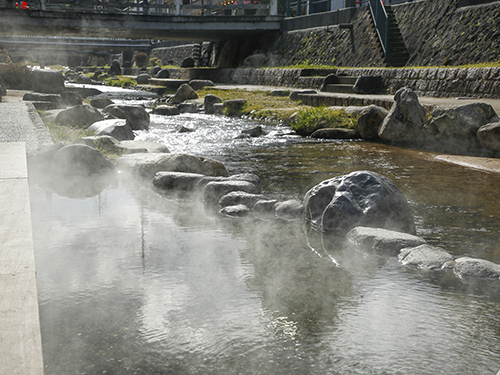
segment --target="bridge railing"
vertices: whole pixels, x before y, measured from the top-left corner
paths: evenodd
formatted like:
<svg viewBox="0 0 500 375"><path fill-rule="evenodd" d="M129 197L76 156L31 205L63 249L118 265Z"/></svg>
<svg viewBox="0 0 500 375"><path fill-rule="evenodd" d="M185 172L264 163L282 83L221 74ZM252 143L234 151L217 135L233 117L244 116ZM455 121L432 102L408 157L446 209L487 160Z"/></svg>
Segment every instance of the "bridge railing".
<svg viewBox="0 0 500 375"><path fill-rule="evenodd" d="M163 15L167 14L178 15L200 15L204 16L225 15L277 15L277 0L138 0L134 1L126 0L29 0L27 3L27 8L32 10L53 11L58 11L72 13L102 13L121 14L144 15ZM18 2L21 4L22 0L12 0L12 6Z"/></svg>

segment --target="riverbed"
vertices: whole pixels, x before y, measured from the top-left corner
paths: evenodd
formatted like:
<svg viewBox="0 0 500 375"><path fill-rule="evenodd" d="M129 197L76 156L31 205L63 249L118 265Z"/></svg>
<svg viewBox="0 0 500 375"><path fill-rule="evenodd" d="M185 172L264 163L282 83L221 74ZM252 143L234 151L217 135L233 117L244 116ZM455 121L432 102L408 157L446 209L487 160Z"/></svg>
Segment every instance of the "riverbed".
<svg viewBox="0 0 500 375"><path fill-rule="evenodd" d="M199 198L162 195L121 173L99 194L92 197L66 198L33 183L31 190L34 235L43 346L46 374L469 374L496 374L500 367L500 297L481 286L452 282L449 275L404 267L394 258L379 258L345 253L298 222L229 220L206 212ZM500 175L433 160L425 153L365 142L312 140L293 136L287 127L261 122L266 135L258 138L237 138L242 130L256 125L254 121L199 114L185 114L173 117L152 116L151 130L138 132L136 138L164 143L172 152L185 152L221 160L231 174L250 172L262 177L264 194L276 199L302 198L308 189L325 179L358 170L373 170L391 179L405 195L413 211L418 235L457 256L469 255L500 263ZM194 131L178 134L180 124Z"/></svg>

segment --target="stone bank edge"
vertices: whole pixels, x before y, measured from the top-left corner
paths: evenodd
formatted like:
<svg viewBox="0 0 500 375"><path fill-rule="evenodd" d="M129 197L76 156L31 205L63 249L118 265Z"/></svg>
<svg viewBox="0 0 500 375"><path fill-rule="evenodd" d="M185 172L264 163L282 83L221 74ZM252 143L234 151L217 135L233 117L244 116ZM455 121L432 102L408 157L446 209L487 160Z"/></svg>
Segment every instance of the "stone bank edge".
<svg viewBox="0 0 500 375"><path fill-rule="evenodd" d="M308 88L319 89L325 77L319 75L323 72L355 77L372 75L381 77L383 85L382 94L393 94L402 87L411 88L418 96L435 97L466 97L500 99L500 67L474 67L472 68L355 68L319 69L303 69L267 68L255 69L251 68L219 69L170 69L171 78L184 79L209 79L217 83L246 84L269 86L277 86L295 88Z"/></svg>

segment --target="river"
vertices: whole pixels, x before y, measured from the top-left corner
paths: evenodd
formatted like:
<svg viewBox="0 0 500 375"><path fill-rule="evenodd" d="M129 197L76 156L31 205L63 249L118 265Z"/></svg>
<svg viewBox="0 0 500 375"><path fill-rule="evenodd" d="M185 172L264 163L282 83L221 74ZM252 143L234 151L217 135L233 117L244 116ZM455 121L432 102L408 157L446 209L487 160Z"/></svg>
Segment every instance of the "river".
<svg viewBox="0 0 500 375"><path fill-rule="evenodd" d="M47 375L78 374L408 374L493 374L500 370L500 298L495 290L453 281L449 275L404 267L395 260L344 253L298 223L225 219L206 213L199 199L159 195L149 187L121 175L97 196L76 199L58 195L37 184L31 185L32 212L44 359ZM152 116L151 130L138 132L136 139L160 141L173 152L184 152L219 159L231 173L253 172L263 179L264 194L277 199L302 198L308 189L325 179L357 170L373 170L391 179L407 197L414 214L418 235L456 255L469 255L500 263L500 176L432 160L430 154L371 143L339 141L323 142L291 136L288 128L261 122L267 135L259 138L235 139L241 130L256 125L253 121L198 114L185 114L173 117ZM176 133L179 124L193 129L192 133Z"/></svg>

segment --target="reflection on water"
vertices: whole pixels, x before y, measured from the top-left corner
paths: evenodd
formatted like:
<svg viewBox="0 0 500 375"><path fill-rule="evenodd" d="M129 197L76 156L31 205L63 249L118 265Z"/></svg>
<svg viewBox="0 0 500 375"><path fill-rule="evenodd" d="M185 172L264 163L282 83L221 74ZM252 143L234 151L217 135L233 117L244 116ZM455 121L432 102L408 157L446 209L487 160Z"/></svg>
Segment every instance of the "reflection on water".
<svg viewBox="0 0 500 375"><path fill-rule="evenodd" d="M348 254L305 230L301 223L231 221L207 215L200 202L189 197L181 199L160 196L147 187L126 180L121 174L118 181L93 198L70 199L32 185L32 206L44 354L47 374L469 374L495 374L500 368L500 299L448 284L446 276L402 267L396 260L367 257L360 254ZM500 263L499 234L499 176L426 160L420 153L367 143L349 142L313 142L275 133L261 139L233 140L241 129L255 125L241 120L208 121L190 114L168 119L157 119L150 132L139 132L139 138L158 140L175 152L191 152L222 160L232 173L250 171L262 177L266 195L301 198L308 188L327 178L365 168L386 175L403 191L414 211L419 235L457 255L473 255ZM174 128L187 121L195 132L178 134ZM264 125L267 133L277 129Z"/></svg>

